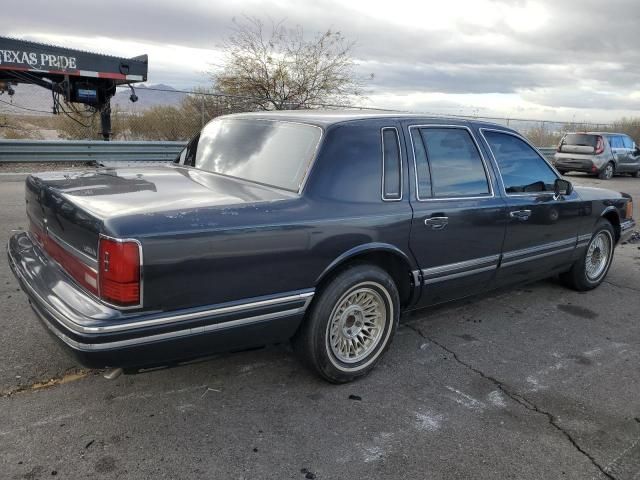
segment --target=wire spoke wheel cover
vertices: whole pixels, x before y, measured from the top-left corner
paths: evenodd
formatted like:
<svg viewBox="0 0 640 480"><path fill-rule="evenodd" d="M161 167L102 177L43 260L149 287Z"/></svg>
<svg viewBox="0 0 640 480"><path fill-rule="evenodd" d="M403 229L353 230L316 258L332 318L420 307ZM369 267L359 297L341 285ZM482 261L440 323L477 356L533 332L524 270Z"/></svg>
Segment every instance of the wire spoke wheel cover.
<svg viewBox="0 0 640 480"><path fill-rule="evenodd" d="M585 272L588 279L593 282L598 280L605 273L611 257L612 251L612 238L608 231L599 231L592 239L588 247L585 259Z"/></svg>
<svg viewBox="0 0 640 480"><path fill-rule="evenodd" d="M380 285L367 282L354 286L338 300L331 314L327 327L326 341L331 352L338 361L348 364L363 362L380 344L390 318L389 306L379 289Z"/></svg>

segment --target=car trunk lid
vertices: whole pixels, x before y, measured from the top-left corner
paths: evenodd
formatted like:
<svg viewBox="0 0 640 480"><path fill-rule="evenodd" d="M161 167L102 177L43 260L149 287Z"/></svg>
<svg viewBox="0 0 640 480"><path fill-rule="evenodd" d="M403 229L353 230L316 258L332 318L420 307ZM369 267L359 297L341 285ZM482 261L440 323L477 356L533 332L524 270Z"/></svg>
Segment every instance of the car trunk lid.
<svg viewBox="0 0 640 480"><path fill-rule="evenodd" d="M131 215L147 215L165 211L170 219L171 213L196 208L221 207L267 201L274 201L295 197L293 193L191 168L175 166L161 166L157 167L99 169L83 172L52 172L28 176L26 183L27 214L37 228L44 229L69 246L95 260L100 232L111 236L107 228L109 219Z"/></svg>

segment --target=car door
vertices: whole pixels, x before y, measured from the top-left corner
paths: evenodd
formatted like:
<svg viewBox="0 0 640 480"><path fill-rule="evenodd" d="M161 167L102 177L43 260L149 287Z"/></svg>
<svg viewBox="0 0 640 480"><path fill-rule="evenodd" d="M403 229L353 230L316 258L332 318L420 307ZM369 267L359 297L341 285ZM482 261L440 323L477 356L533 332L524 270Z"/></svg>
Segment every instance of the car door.
<svg viewBox="0 0 640 480"><path fill-rule="evenodd" d="M634 141L627 135L623 135L622 138L623 145L626 153L625 158L625 166L624 171L628 173L633 173L637 172L640 168L640 158L637 154Z"/></svg>
<svg viewBox="0 0 640 480"><path fill-rule="evenodd" d="M611 149L615 163L616 172L621 173L629 171L629 157L628 152L624 144L622 135L609 135L608 138Z"/></svg>
<svg viewBox="0 0 640 480"><path fill-rule="evenodd" d="M494 192L494 178L492 170L486 161L471 129L463 125L411 125L408 129L412 150L415 187L412 203L414 214L410 237L410 247L421 269L422 292L418 304L422 306L439 303L477 293L489 287L497 269L505 228L504 218L506 213L504 200Z"/></svg>
<svg viewBox="0 0 640 480"><path fill-rule="evenodd" d="M550 275L554 272L567 267L572 261L572 254L575 249L580 226L586 212L578 194L573 190L570 195L555 195L554 184L559 175L537 151L521 137L509 131L489 129L480 129L488 146L499 172L502 193L507 203L507 223L501 262L497 275L497 285L517 282Z"/></svg>

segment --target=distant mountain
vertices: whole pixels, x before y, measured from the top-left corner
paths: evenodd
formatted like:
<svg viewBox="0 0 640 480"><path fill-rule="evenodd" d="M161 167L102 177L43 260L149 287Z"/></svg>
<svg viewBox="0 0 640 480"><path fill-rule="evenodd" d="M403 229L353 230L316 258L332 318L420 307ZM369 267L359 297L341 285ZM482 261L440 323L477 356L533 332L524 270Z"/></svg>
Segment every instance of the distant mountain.
<svg viewBox="0 0 640 480"><path fill-rule="evenodd" d="M134 86L135 92L138 97L138 101L134 103L130 102L131 89L119 87L116 94L111 101L112 108L128 111L137 111L144 110L158 105L179 106L182 101L187 94L181 92L168 85L162 84L141 84ZM7 93L0 95L0 114L12 114L31 115L41 113L51 113L53 103L51 91L35 85L27 84L19 84L13 87L16 92L11 98Z"/></svg>
<svg viewBox="0 0 640 480"><path fill-rule="evenodd" d="M131 90L127 88L119 88L116 94L111 100L112 107L116 106L120 109L133 111L142 110L161 105L166 106L179 106L187 94L179 91L168 85L162 84L140 84L134 85L135 93L139 100L133 104L130 100Z"/></svg>
<svg viewBox="0 0 640 480"><path fill-rule="evenodd" d="M19 84L13 87L15 93L12 97L5 93L0 96L0 113L13 113L23 115L39 114L35 112L29 110L35 110L47 113L51 113L53 103L51 91L35 85L27 84ZM4 101L12 104L8 106Z"/></svg>

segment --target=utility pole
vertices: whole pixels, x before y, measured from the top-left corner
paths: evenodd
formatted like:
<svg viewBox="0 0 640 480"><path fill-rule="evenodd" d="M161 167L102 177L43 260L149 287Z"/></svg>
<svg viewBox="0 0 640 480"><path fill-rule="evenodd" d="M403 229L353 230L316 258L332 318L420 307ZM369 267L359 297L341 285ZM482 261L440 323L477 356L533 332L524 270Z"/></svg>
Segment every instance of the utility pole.
<svg viewBox="0 0 640 480"><path fill-rule="evenodd" d="M205 106L205 99L203 94L201 94L201 128L203 128L205 124L205 112L204 114Z"/></svg>

